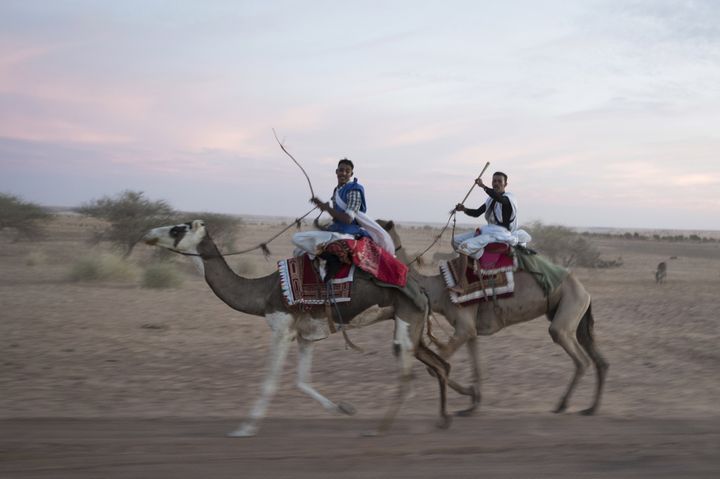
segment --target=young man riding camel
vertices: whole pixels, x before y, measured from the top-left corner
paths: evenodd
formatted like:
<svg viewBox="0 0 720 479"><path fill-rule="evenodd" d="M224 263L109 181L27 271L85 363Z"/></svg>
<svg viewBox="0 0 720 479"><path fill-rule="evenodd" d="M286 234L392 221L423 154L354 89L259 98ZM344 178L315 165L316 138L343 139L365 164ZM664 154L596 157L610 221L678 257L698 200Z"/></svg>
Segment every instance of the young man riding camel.
<svg viewBox="0 0 720 479"><path fill-rule="evenodd" d="M453 248L460 254L461 262L459 271L464 272L467 266L467 260L468 256L478 260L482 255L486 245L492 242L500 242L513 245L526 243L530 241L530 237L524 230L518 230L517 205L513 194L506 191L507 177L505 173L498 171L493 174L492 181L492 188L487 187L481 178L477 178L474 183L483 188L488 197L484 204L476 209L470 209L461 204L457 204L455 209L473 217L478 217L484 213L488 224L479 228L479 234L475 231L456 236L453 240ZM467 281L465 274L461 274L458 283L452 290L458 293L463 292L467 287Z"/></svg>
<svg viewBox="0 0 720 479"><path fill-rule="evenodd" d="M321 210L327 213L333 218L333 222L322 231L312 231L296 233L293 237L292 242L297 247L296 256L305 252L315 257L329 243L343 239L358 239L364 237L369 237L382 248L394 256L394 243L386 231L366 214L367 208L364 189L357 179L352 179L354 172L354 163L346 158L339 161L335 171L338 183L333 192L332 205L315 197L310 200Z"/></svg>

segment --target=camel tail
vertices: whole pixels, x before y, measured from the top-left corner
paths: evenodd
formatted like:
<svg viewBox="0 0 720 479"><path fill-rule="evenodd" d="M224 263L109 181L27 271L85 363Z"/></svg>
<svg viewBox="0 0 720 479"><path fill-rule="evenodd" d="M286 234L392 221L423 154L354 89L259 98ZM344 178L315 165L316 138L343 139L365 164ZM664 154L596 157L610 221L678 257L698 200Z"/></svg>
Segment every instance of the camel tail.
<svg viewBox="0 0 720 479"><path fill-rule="evenodd" d="M580 344L586 349L594 344L594 318L592 314L592 303L590 303L579 324L578 325L576 333L577 338Z"/></svg>
<svg viewBox="0 0 720 479"><path fill-rule="evenodd" d="M586 415L591 415L595 413L599 407L604 387L605 380L609 366L608 363L598 350L594 335L594 320L591 308L591 304L589 304L587 310L584 314L578 326L576 334L578 341L589 355L595 366L597 377L597 381L594 401L590 408L586 409L582 413Z"/></svg>
<svg viewBox="0 0 720 479"><path fill-rule="evenodd" d="M608 363L598 350L594 333L594 320L591 308L593 307L590 303L578 326L576 333L577 340L587 352L597 367L606 370L608 367Z"/></svg>

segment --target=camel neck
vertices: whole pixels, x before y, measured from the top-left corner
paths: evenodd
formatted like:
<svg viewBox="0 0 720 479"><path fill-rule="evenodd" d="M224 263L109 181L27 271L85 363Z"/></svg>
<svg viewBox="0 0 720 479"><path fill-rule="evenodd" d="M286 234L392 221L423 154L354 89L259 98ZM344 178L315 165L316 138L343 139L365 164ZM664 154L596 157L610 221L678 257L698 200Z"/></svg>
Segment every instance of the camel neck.
<svg viewBox="0 0 720 479"><path fill-rule="evenodd" d="M230 307L247 314L262 316L266 313L267 296L273 289L273 285L279 281L277 273L254 279L242 277L235 273L227 264L214 243L207 241L211 244L204 245L204 250L201 254L206 281L216 295Z"/></svg>
<svg viewBox="0 0 720 479"><path fill-rule="evenodd" d="M445 295L445 285L441 275L427 276L419 272L414 264L409 264L410 260L404 247L400 246L396 251L396 256L400 261L409 266L409 270L411 275L429 295L432 309L441 313L445 309L441 300ZM397 244L401 244L398 239L393 238Z"/></svg>

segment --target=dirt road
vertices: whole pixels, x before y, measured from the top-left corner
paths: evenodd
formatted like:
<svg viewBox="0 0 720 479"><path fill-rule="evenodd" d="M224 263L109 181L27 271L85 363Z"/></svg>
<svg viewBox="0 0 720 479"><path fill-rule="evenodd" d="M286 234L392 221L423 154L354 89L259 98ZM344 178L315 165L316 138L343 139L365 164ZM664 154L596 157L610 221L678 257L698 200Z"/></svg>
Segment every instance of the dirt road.
<svg viewBox="0 0 720 479"><path fill-rule="evenodd" d="M215 478L440 478L528 478L551 477L715 478L720 470L720 420L594 417L544 414L525 416L486 413L474 418L458 418L449 431L434 430L432 418L399 421L391 434L378 438L359 437L359 433L374 426L376 421L349 419L271 419L258 437L246 439L228 439L221 435L234 425L235 419L86 420L40 419L0 421L0 478Z"/></svg>

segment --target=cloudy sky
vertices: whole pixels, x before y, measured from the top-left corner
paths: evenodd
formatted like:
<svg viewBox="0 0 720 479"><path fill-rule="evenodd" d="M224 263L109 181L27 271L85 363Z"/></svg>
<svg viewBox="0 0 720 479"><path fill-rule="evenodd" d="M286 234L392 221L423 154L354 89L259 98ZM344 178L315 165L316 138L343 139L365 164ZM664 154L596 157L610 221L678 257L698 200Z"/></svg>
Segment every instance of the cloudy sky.
<svg viewBox="0 0 720 479"><path fill-rule="evenodd" d="M127 189L142 190L152 199L166 199L177 209L242 214L297 216L308 210L309 189L301 172L279 148L271 132L274 127L290 152L304 165L320 197L330 198L337 159L347 156L356 163L355 175L365 185L371 215L408 221L445 222L449 208L462 199L486 161L510 176L508 189L518 197L521 223L536 220L573 226L720 229L720 1L704 0L319 1L157 0L112 2L97 0L3 0L0 4L0 190L41 204L71 206ZM467 205L479 206L485 195L475 190Z"/></svg>

